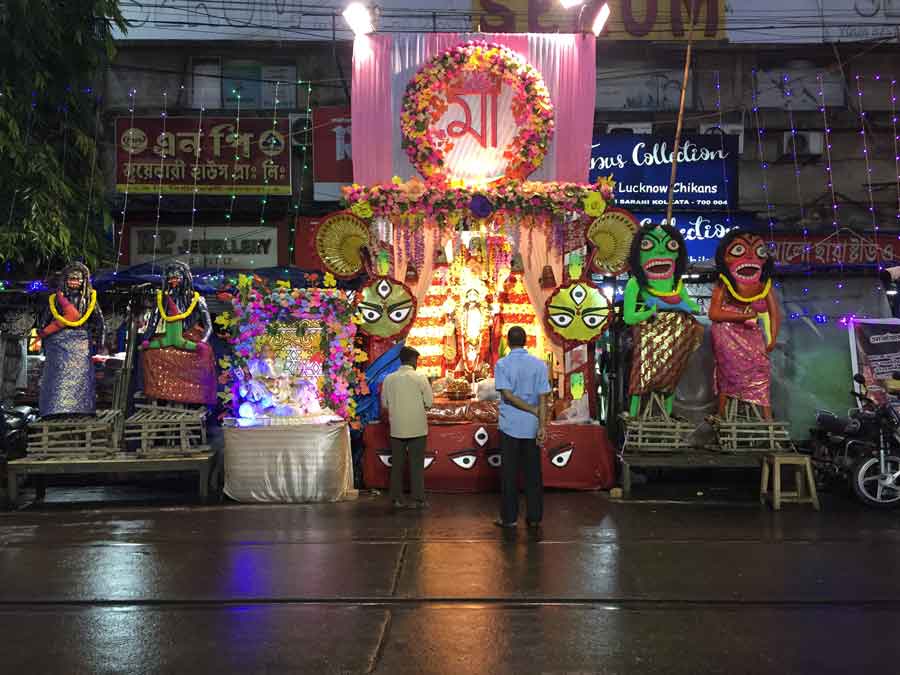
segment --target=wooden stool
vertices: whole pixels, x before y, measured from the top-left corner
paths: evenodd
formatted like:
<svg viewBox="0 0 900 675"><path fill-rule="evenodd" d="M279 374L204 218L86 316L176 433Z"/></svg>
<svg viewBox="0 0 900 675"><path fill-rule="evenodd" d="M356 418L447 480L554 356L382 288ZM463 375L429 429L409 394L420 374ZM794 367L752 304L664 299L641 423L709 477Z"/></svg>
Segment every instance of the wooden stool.
<svg viewBox="0 0 900 675"><path fill-rule="evenodd" d="M782 503L812 504L816 511L820 508L810 457L793 453L788 454L772 453L766 455L763 459L760 492L760 501L764 504L770 500L774 510L779 511ZM782 490L782 466L795 466L796 490L790 492ZM770 474L773 478L773 490L769 491Z"/></svg>

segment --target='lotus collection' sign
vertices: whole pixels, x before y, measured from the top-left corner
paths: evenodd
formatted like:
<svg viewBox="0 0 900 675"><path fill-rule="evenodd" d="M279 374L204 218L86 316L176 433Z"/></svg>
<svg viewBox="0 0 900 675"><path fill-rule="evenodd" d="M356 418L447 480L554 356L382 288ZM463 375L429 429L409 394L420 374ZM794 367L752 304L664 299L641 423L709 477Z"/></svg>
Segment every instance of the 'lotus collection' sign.
<svg viewBox="0 0 900 675"><path fill-rule="evenodd" d="M608 134L595 136L592 149L590 176L592 183L600 176L612 175L616 182L616 205L631 210L665 210L674 152L674 143L671 137L651 135ZM738 176L738 137L715 134L687 136L683 140L678 152L678 171L674 191L673 205L676 210L724 210L737 207Z"/></svg>

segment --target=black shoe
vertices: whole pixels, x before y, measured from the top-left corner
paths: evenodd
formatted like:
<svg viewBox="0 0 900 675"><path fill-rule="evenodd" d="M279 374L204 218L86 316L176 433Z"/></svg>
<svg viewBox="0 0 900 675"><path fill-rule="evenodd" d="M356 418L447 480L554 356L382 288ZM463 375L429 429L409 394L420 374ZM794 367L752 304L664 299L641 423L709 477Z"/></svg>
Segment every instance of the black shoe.
<svg viewBox="0 0 900 675"><path fill-rule="evenodd" d="M399 499L393 499L392 504L393 508L399 510L399 509L403 509L405 505L404 504L403 500Z"/></svg>
<svg viewBox="0 0 900 675"><path fill-rule="evenodd" d="M430 506L427 501L423 499L424 500L416 500L413 507L417 510L427 510Z"/></svg>
<svg viewBox="0 0 900 675"><path fill-rule="evenodd" d="M517 522L506 523L499 518L494 521L494 525L503 529L513 529L517 527Z"/></svg>

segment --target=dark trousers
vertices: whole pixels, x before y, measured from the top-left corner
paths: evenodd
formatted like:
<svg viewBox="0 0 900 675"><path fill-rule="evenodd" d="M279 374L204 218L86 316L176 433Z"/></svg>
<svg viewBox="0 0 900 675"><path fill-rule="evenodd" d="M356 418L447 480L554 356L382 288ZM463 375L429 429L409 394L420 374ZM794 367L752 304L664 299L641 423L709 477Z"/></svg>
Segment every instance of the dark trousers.
<svg viewBox="0 0 900 675"><path fill-rule="evenodd" d="M426 436L404 439L390 437L392 455L390 489L390 495L393 500L402 499L404 491L404 464L407 452L409 456L411 493L414 500L424 501L424 453L426 445Z"/></svg>
<svg viewBox="0 0 900 675"><path fill-rule="evenodd" d="M501 483L502 498L501 507L501 518L504 523L512 523L518 521L519 493L518 477L520 465L524 468L526 501L526 517L529 522L537 523L542 520L543 510L543 495L542 472L540 451L535 439L518 439L501 432L500 442L502 454Z"/></svg>

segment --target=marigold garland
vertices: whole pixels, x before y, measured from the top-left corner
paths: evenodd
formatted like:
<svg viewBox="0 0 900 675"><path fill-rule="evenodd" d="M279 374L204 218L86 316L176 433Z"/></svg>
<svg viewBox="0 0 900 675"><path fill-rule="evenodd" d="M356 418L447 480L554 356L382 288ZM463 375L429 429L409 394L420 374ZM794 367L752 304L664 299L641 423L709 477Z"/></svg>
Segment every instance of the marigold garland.
<svg viewBox="0 0 900 675"><path fill-rule="evenodd" d="M82 317L75 321L70 321L58 313L55 303L55 294L49 295L49 305L51 313L55 320L65 327L72 328L80 327L86 323L96 307L97 295L96 290L92 290L90 303L86 311Z"/></svg>
<svg viewBox="0 0 900 675"><path fill-rule="evenodd" d="M480 40L458 45L437 56L423 66L407 87L401 112L402 146L413 165L426 177L446 176L444 155L453 148L452 140L432 125L447 111L449 94L467 77L483 77L506 84L513 91L512 114L519 128L518 132L503 154L509 160L504 177L523 179L541 165L548 150L554 127L554 109L549 93L541 75L525 58L509 48Z"/></svg>
<svg viewBox="0 0 900 675"><path fill-rule="evenodd" d="M157 291L157 307L161 317L166 323L170 323L186 319L191 315L198 305L200 299L200 295L197 291L193 295L192 301L186 311L180 314L170 316L166 315L163 303L163 295L162 291Z"/></svg>
<svg viewBox="0 0 900 675"><path fill-rule="evenodd" d="M744 303L751 303L765 298L769 293L771 289L771 279L767 280L762 291L759 294L746 298L742 296L735 290L727 277L721 274L719 275L720 279L724 284L731 295L737 300Z"/></svg>

